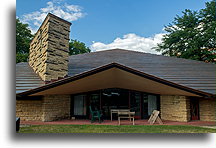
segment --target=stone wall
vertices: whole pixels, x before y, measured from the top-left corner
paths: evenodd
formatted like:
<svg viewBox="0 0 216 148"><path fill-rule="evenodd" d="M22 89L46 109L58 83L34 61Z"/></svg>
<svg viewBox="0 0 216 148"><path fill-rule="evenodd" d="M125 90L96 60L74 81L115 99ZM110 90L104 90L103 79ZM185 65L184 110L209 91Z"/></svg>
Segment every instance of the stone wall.
<svg viewBox="0 0 216 148"><path fill-rule="evenodd" d="M70 116L70 95L45 95L43 99L43 105L42 109L43 113L42 117L42 121L51 121L63 119L68 119Z"/></svg>
<svg viewBox="0 0 216 148"><path fill-rule="evenodd" d="M200 98L199 101L200 118L201 121L216 121L216 99L214 99Z"/></svg>
<svg viewBox="0 0 216 148"><path fill-rule="evenodd" d="M19 117L20 117L21 121L42 121L42 99L35 100L31 99L33 100L16 100L16 116Z"/></svg>
<svg viewBox="0 0 216 148"><path fill-rule="evenodd" d="M23 121L51 121L63 119L68 119L70 116L70 95L49 95L42 97L39 99L33 99L30 97L27 99L20 100L16 100L16 116L21 118L20 119Z"/></svg>
<svg viewBox="0 0 216 148"><path fill-rule="evenodd" d="M67 76L68 72L69 42L70 23L56 16L49 13L40 27L30 45L29 60L29 64L33 69L41 78L43 80L48 82L50 81L59 79L64 77Z"/></svg>
<svg viewBox="0 0 216 148"><path fill-rule="evenodd" d="M185 122L189 121L190 119L190 100L185 96L175 96L161 95L160 98L160 104L161 116L162 120L178 121Z"/></svg>

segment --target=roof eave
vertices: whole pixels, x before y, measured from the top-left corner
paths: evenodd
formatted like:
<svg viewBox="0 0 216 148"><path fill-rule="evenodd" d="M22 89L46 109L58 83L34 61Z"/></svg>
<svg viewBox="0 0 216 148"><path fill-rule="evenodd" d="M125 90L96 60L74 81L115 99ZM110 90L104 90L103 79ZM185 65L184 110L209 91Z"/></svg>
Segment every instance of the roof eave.
<svg viewBox="0 0 216 148"><path fill-rule="evenodd" d="M105 70L115 67L116 68L118 68L142 77L155 81L169 86L179 89L195 94L199 96L206 97L216 97L216 95L214 94L207 93L199 90L194 89L184 86L168 81L155 76L151 75L145 73L117 63L114 62L112 63L98 67L94 69L87 71L77 75L56 81L40 87L23 92L17 94L15 95L19 97L26 96L42 91L64 84L80 79Z"/></svg>

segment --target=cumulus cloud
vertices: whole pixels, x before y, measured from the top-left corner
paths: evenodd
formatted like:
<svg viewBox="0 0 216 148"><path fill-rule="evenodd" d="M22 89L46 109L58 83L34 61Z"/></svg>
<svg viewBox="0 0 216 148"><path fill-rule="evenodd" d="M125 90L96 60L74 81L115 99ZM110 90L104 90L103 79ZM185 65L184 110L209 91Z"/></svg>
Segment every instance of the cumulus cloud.
<svg viewBox="0 0 216 148"><path fill-rule="evenodd" d="M64 19L71 22L71 21L75 21L85 16L86 14L82 12L82 7L81 7L77 5L72 5L65 3L64 4L62 0L55 0L47 2L47 3L46 7L40 9L40 10L32 12L32 13L22 15L20 18L20 20L24 23L25 23L29 24L30 30L31 28L32 33L35 33L48 13L51 13Z"/></svg>
<svg viewBox="0 0 216 148"><path fill-rule="evenodd" d="M145 37L139 36L133 33L131 33L123 36L123 38L116 38L112 43L106 44L99 42L93 42L93 43L90 47L91 50L94 51L100 51L109 49L113 49L117 48L130 50L144 52L146 53L161 54L153 49L152 48L157 46L158 43L161 43L162 40L161 40L164 34L164 33L155 34L153 37Z"/></svg>

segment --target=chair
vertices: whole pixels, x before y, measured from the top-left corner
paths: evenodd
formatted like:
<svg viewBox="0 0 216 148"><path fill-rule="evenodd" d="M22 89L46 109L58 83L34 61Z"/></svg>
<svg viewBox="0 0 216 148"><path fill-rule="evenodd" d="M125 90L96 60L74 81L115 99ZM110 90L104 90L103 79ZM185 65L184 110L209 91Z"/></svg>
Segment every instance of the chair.
<svg viewBox="0 0 216 148"><path fill-rule="evenodd" d="M102 120L103 122L102 115L103 117L102 111L97 110L93 111L91 106L89 106L91 117L91 123L93 123L97 118L100 124L101 122Z"/></svg>

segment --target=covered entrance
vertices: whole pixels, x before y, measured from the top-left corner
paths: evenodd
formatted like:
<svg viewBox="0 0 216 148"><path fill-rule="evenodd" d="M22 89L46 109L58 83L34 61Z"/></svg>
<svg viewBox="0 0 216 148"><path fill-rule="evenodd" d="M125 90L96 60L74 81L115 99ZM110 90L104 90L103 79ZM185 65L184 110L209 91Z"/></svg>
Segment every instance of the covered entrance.
<svg viewBox="0 0 216 148"><path fill-rule="evenodd" d="M134 111L135 113L135 118L138 119L145 119L149 118L150 115L154 109L160 110L160 106L159 95L150 94L131 90L115 88L108 88L110 89L106 89L80 94L74 95L72 96L71 105L71 116L77 118L84 118L88 119L90 115L89 110L89 106L90 106L95 110L101 110L103 113L105 119L110 119L111 113L111 109L130 109L130 111ZM113 119L117 118L114 114Z"/></svg>

